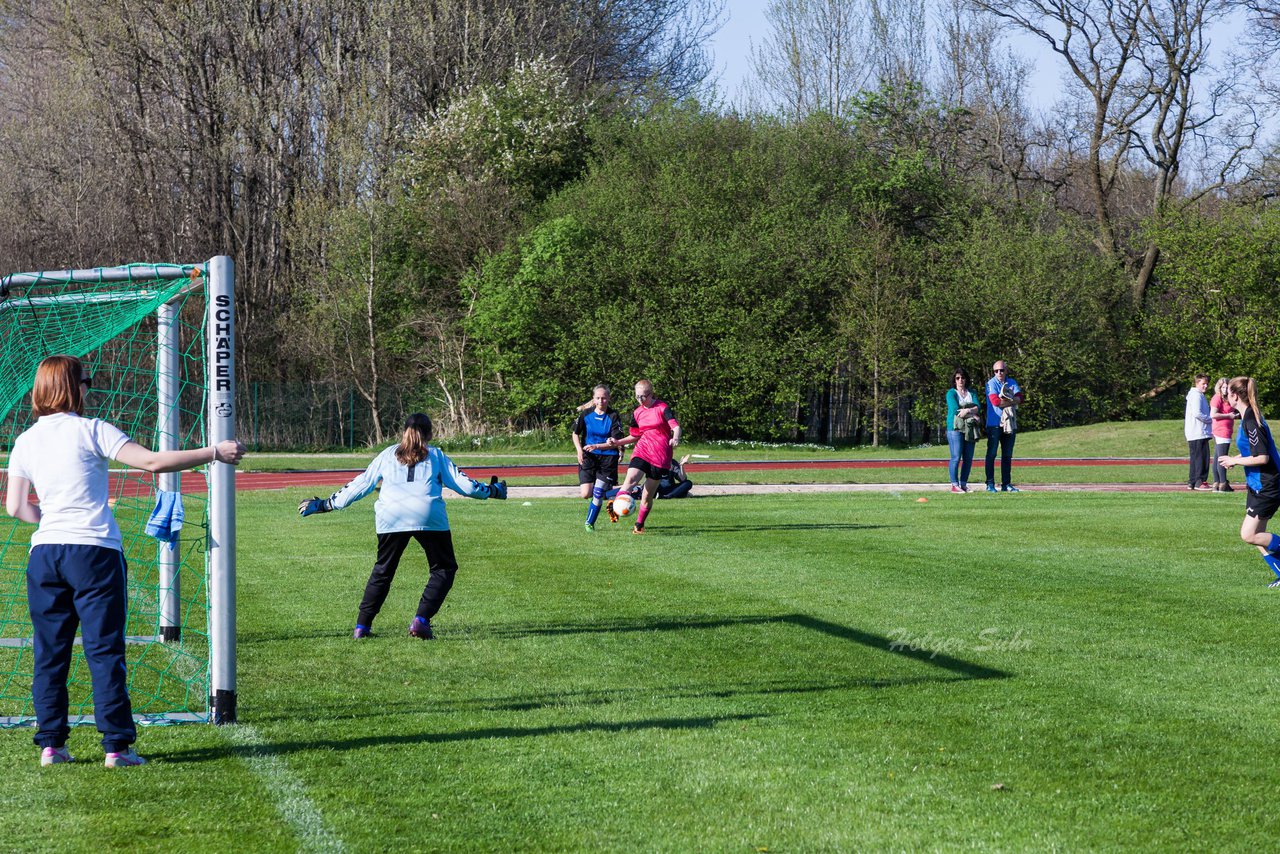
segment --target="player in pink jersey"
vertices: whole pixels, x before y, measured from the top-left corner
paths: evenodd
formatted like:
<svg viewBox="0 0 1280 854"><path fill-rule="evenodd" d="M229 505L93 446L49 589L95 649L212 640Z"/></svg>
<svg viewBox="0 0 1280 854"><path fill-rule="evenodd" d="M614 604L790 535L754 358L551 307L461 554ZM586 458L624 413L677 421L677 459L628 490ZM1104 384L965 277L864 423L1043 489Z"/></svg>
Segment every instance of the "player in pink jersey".
<svg viewBox="0 0 1280 854"><path fill-rule="evenodd" d="M611 448L619 448L635 444L625 479L619 488L619 492L629 490L644 476L645 482L633 534L643 534L646 519L658 490L659 481L667 475L671 465L673 449L680 444L681 427L666 403L654 397L652 383L643 379L635 385L635 396L638 406L634 411L629 436L621 439L610 438L606 444Z"/></svg>

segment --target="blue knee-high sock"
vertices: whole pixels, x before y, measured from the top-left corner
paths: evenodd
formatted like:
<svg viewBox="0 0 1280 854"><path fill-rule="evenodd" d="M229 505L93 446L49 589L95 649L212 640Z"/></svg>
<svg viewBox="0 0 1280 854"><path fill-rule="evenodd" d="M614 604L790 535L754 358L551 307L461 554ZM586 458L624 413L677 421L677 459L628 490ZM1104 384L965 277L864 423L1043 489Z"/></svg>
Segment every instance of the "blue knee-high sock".
<svg viewBox="0 0 1280 854"><path fill-rule="evenodd" d="M1272 532L1270 542L1267 548L1267 551L1272 554L1280 555L1280 536Z"/></svg>
<svg viewBox="0 0 1280 854"><path fill-rule="evenodd" d="M589 524L594 524L599 513L604 497L605 489L607 484L604 479L598 478L595 482L592 492L592 496L588 510L586 521Z"/></svg>
<svg viewBox="0 0 1280 854"><path fill-rule="evenodd" d="M1278 578L1280 578L1280 557L1269 553L1261 555L1263 560Z"/></svg>

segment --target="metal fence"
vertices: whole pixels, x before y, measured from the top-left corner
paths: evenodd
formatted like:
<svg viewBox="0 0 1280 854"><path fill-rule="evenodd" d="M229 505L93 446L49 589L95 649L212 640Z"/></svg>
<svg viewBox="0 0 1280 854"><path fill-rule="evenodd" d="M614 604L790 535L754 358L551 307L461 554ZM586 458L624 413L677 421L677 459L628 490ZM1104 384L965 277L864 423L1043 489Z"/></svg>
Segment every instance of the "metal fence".
<svg viewBox="0 0 1280 854"><path fill-rule="evenodd" d="M376 441L375 416L381 425L384 442L397 437L402 420L408 412L426 411L436 419L438 436L449 437L449 430L440 401L431 394L429 387L381 387L376 410L354 385L329 382L249 382L242 390L238 412L240 436L252 451L363 448ZM872 441L870 402L865 390L846 378L813 388L802 403L777 412L778 423L794 424L787 438L795 441L847 445L866 445ZM921 420L913 397L899 393L881 415L880 442L933 443L945 442L945 405L940 396L928 418ZM569 416L562 413L561 423L516 425L527 429L567 428ZM686 425L692 436L700 434L695 425ZM746 440L762 436L737 436Z"/></svg>
<svg viewBox="0 0 1280 854"><path fill-rule="evenodd" d="M398 434L399 423L407 412L432 409L434 402L420 387L384 387L379 389L377 410L355 386L328 382L289 383L251 382L243 390L238 410L240 435L249 448L256 451L267 450L364 447L376 440L380 423L384 439Z"/></svg>

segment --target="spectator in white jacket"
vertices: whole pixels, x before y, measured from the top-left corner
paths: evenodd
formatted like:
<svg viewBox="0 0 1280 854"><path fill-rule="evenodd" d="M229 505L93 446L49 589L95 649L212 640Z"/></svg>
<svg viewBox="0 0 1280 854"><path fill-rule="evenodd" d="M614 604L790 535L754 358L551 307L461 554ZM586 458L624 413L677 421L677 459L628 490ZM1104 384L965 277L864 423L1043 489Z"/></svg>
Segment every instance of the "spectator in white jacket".
<svg viewBox="0 0 1280 854"><path fill-rule="evenodd" d="M1207 482L1209 459L1209 445L1212 440L1212 423L1209 404L1205 394L1209 385L1209 376L1201 374L1195 377L1193 386L1187 394L1184 421L1184 432L1189 448L1189 490L1206 491L1211 489Z"/></svg>

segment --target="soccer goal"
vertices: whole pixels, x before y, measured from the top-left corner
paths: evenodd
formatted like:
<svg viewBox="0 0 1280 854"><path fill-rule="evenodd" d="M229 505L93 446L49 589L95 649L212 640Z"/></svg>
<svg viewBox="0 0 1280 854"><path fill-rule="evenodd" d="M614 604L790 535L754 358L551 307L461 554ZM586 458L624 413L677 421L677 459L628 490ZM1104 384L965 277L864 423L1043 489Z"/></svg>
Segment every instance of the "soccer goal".
<svg viewBox="0 0 1280 854"><path fill-rule="evenodd" d="M209 445L235 436L234 267L231 259L221 255L199 265L135 264L118 267L16 274L0 279L0 460L0 497L7 489L7 456L17 436L31 425L30 396L38 363L49 354L70 354L82 359L93 382L83 414L112 422L141 445L162 450ZM155 475L110 464L110 502L120 528L128 567L128 683L135 717L144 725L190 721L232 723L236 721L234 466L217 462L192 472ZM32 632L26 596L25 567L33 526L0 517L0 727L35 723L30 693L33 670ZM90 674L82 653L77 649L69 674L70 716L75 723L93 723ZM164 543L145 531L158 502L172 508L177 495L184 514L175 537Z"/></svg>

